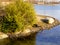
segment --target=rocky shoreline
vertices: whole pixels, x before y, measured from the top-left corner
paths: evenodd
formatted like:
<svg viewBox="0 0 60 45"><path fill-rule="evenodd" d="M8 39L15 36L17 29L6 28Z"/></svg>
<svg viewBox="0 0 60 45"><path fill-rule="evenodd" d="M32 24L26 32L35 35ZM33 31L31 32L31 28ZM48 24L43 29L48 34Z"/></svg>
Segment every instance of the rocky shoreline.
<svg viewBox="0 0 60 45"><path fill-rule="evenodd" d="M21 31L13 33L7 33L7 34L0 32L0 39L8 38L13 39L24 37L26 37L34 34L40 31L40 32L44 30L48 30L56 26L60 25L60 22L56 19L52 17L48 16L37 15L37 20L38 20L36 24L33 25L35 26L29 27L28 28L28 29L23 30L25 31ZM42 21L44 20L41 19L43 19L47 21L48 21L52 18L54 21L51 23ZM49 18L50 18L50 19L49 20ZM47 19L48 20L46 20L46 19Z"/></svg>

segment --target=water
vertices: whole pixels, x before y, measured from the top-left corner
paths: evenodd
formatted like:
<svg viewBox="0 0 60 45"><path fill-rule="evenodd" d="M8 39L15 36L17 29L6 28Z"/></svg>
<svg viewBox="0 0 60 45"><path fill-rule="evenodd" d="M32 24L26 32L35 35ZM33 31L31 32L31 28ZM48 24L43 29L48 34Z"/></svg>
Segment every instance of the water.
<svg viewBox="0 0 60 45"><path fill-rule="evenodd" d="M60 26L58 26L50 30L46 30L42 32L37 34L36 39L36 45L60 45Z"/></svg>
<svg viewBox="0 0 60 45"><path fill-rule="evenodd" d="M60 25L58 26L57 26L53 28L50 30L45 30L42 32L37 33L37 34L32 37L28 37L28 39L20 39L13 41L12 41L8 39L0 40L0 45L60 45ZM59 20L60 20L60 5L51 6L47 5L35 5L34 7L37 14L46 15L54 17Z"/></svg>
<svg viewBox="0 0 60 45"><path fill-rule="evenodd" d="M49 30L45 30L42 32L37 34L36 37L36 45L60 45L60 26L56 26L58 27L54 27L53 29ZM54 17L59 20L60 20L60 5L51 6L47 5L36 5L38 6L34 5L36 6L34 7L37 14L45 15Z"/></svg>
<svg viewBox="0 0 60 45"><path fill-rule="evenodd" d="M36 5L38 6L34 5L36 6L34 7L37 14L46 15L54 17L59 20L60 20L60 5L53 5L55 6L47 5Z"/></svg>

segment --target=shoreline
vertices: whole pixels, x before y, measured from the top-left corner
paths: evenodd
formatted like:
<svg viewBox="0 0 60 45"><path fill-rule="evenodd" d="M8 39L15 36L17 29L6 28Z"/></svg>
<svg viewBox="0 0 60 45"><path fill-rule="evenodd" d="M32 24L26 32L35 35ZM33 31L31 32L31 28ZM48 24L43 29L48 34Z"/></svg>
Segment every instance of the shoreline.
<svg viewBox="0 0 60 45"><path fill-rule="evenodd" d="M48 30L56 26L60 25L60 22L56 19L52 17L48 16L37 15L37 20L39 18L38 22L37 23L38 27L34 27L32 26L31 28L25 29L23 32L19 31L21 32L9 33L8 34L2 33L0 35L0 39L8 38L13 39L24 37L26 37L34 34L40 32L38 31ZM55 21L51 24L48 24L41 21L41 19L44 19L48 17L49 18L53 18L54 20ZM42 24L43 24L43 25L42 26Z"/></svg>
<svg viewBox="0 0 60 45"><path fill-rule="evenodd" d="M44 4L35 4L38 5L47 5L51 6L60 5L58 4L46 4L42 3Z"/></svg>

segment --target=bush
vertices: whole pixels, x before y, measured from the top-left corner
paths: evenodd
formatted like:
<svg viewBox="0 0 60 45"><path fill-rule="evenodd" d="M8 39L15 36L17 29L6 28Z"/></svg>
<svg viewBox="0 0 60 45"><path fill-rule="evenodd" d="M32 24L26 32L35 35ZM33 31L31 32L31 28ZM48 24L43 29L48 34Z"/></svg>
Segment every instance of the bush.
<svg viewBox="0 0 60 45"><path fill-rule="evenodd" d="M29 2L24 2L20 0L17 0L12 3L4 7L6 8L4 10L6 14L3 18L3 22L2 25L3 23L2 27L2 31L5 32L11 32L20 31L21 29L21 31L28 27L29 25L33 25L35 23L36 19L36 17L34 9L32 5L33 4L27 3Z"/></svg>

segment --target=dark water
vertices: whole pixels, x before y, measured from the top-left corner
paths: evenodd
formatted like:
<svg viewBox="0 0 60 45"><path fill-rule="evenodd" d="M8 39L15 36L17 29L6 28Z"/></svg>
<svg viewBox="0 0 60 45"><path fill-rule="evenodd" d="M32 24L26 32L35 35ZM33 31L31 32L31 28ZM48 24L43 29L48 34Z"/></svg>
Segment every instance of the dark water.
<svg viewBox="0 0 60 45"><path fill-rule="evenodd" d="M0 45L60 45L60 25L58 26L57 26L53 28L50 30L45 30L42 32L37 33L37 34L32 37L29 37L25 39L26 38L22 39L15 40L13 41L8 39L0 40ZM37 14L41 14L50 16L54 17L59 20L60 20L60 5L51 6L45 5L35 5L34 7Z"/></svg>
<svg viewBox="0 0 60 45"><path fill-rule="evenodd" d="M60 45L60 26L58 26L50 30L45 30L42 32L37 34L36 39L36 45Z"/></svg>

